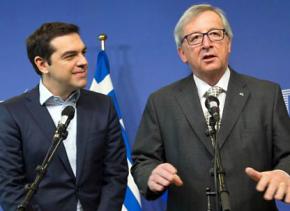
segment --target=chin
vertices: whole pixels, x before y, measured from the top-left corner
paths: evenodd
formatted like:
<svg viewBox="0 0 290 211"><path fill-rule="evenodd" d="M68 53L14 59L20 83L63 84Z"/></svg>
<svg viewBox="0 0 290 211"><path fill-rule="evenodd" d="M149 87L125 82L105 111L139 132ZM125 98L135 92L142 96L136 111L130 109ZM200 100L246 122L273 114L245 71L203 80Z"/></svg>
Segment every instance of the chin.
<svg viewBox="0 0 290 211"><path fill-rule="evenodd" d="M220 66L222 65L212 64L211 65L207 65L207 66L203 68L203 71L209 73L217 73L222 72L226 69Z"/></svg>
<svg viewBox="0 0 290 211"><path fill-rule="evenodd" d="M87 87L86 86L86 82L85 84L79 86L80 89L83 88Z"/></svg>
<svg viewBox="0 0 290 211"><path fill-rule="evenodd" d="M80 80L82 81L78 81L75 85L75 87L80 88L84 88L86 86L87 82L87 80Z"/></svg>
<svg viewBox="0 0 290 211"><path fill-rule="evenodd" d="M78 85L75 84L71 86L74 88L72 89L76 90L81 89L86 87L86 84L76 84Z"/></svg>

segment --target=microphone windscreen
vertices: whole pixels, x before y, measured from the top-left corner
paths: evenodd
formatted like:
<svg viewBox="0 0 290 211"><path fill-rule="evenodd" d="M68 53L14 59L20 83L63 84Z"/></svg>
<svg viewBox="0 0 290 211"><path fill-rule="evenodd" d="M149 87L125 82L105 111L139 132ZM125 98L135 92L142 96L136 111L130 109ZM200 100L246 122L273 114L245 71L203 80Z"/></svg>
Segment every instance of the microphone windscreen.
<svg viewBox="0 0 290 211"><path fill-rule="evenodd" d="M211 95L207 97L205 103L206 108L209 109L211 108L211 104L209 103L214 102L218 105L216 106L219 106L219 101L217 97Z"/></svg>
<svg viewBox="0 0 290 211"><path fill-rule="evenodd" d="M73 119L75 112L75 110L73 106L66 106L63 110L61 114L61 116L68 116L68 119Z"/></svg>

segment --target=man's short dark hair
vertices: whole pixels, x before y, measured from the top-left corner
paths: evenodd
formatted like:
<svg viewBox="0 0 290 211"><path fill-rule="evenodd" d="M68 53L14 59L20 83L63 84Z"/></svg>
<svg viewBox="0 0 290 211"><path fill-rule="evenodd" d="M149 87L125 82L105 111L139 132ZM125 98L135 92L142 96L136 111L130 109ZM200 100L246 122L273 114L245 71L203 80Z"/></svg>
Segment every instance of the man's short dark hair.
<svg viewBox="0 0 290 211"><path fill-rule="evenodd" d="M48 62L48 64L52 64L50 58L52 54L55 50L50 44L51 40L57 37L70 34L75 33L79 34L79 27L73 24L60 22L51 22L49 23L45 23L42 25L26 39L27 54L28 54L29 59L37 73L37 74L41 75L42 74L34 62L34 57L39 56Z"/></svg>

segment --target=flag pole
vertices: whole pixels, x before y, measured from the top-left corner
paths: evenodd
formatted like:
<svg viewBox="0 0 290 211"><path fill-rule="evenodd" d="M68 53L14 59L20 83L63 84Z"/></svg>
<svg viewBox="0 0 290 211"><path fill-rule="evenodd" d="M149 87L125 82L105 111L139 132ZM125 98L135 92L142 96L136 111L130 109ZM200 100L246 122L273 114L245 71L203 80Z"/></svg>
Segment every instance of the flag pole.
<svg viewBox="0 0 290 211"><path fill-rule="evenodd" d="M123 140L126 147L127 161L129 169L132 167L130 147L127 134L124 125L121 112L117 101L110 75L110 70L108 58L105 51L105 42L107 39L107 35L103 33L97 36L97 38L101 45L101 49L98 54L97 59L97 63L96 72L90 90L107 95L111 97L114 104L115 109L119 118L120 125L120 129L122 134ZM122 211L142 211L140 194L132 176L129 170L128 175L128 179L126 193L124 200L123 206L122 207Z"/></svg>
<svg viewBox="0 0 290 211"><path fill-rule="evenodd" d="M101 50L104 51L105 51L105 42L107 39L107 35L103 33L99 35L98 38L101 43Z"/></svg>

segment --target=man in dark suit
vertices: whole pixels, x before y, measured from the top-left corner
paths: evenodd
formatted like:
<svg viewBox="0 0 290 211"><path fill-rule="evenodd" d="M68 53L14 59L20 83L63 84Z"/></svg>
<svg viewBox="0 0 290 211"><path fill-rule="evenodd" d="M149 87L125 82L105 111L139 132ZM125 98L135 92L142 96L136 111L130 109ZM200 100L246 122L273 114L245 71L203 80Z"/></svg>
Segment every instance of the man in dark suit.
<svg viewBox="0 0 290 211"><path fill-rule="evenodd" d="M225 171L225 182L230 195L231 211L270 211L277 210L274 199L290 203L290 122L282 96L280 87L276 84L239 74L229 67L228 58L231 50L232 32L229 23L221 10L210 5L194 5L187 10L180 19L175 28L175 38L180 58L184 63L188 64L193 74L154 93L149 97L141 122L133 149L132 158L134 162L132 169L133 176L142 194L148 199L156 199L167 189L168 195L167 211L202 211L207 210L207 203L206 188L210 187L213 192L215 185L213 174L213 144L207 134L208 126L205 118L207 110L205 102L210 90L220 89L218 96L221 120L217 135L217 144L220 150L222 163ZM211 197L212 210L216 210L214 197Z"/></svg>
<svg viewBox="0 0 290 211"><path fill-rule="evenodd" d="M23 199L25 194L24 185L33 181L36 175L35 168L42 161L52 142L52 138L57 124L60 119L63 108L71 104L75 109L75 116L68 127L68 137L62 142L49 166L45 175L27 210L58 211L91 211L121 210L126 187L128 170L124 146L117 115L109 97L89 91L84 90L87 80L87 61L85 57L86 48L80 37L78 26L71 24L54 22L44 24L27 38L27 48L28 56L36 71L41 77L39 85L26 93L6 101L0 104L0 203L5 211L14 211Z"/></svg>

